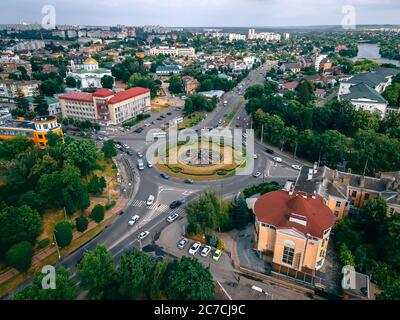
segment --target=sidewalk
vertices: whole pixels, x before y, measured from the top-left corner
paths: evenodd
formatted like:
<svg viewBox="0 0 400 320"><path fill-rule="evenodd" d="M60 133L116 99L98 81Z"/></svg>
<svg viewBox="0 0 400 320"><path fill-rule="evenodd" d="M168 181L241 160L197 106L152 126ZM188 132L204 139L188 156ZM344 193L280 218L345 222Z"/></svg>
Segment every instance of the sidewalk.
<svg viewBox="0 0 400 320"><path fill-rule="evenodd" d="M32 267L30 268L35 268L41 265L42 261L57 251L56 246L49 246L44 249L39 251L32 258ZM104 221L115 216L125 207L129 200L124 198L118 198L116 205L105 213ZM0 285L11 279L17 275L21 273L14 268L10 268L1 274L0 275ZM88 232L95 228L98 224L93 221L89 221L88 227L86 231L82 233L75 231L73 233L73 241L83 236Z"/></svg>

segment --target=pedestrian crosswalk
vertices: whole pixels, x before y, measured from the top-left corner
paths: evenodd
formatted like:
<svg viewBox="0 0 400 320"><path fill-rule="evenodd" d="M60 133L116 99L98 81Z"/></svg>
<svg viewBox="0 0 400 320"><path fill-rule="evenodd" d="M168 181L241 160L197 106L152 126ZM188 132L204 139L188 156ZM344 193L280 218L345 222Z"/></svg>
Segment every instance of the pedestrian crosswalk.
<svg viewBox="0 0 400 320"><path fill-rule="evenodd" d="M163 213L167 211L170 211L171 214L176 213L180 215L181 214L185 212L184 208L178 208L171 210L168 205L158 203L154 203L150 206L148 206L146 205L146 201L140 200L135 200L132 202L132 206L140 208L146 207L150 210L154 210L160 213ZM151 218L154 218L154 214L153 217Z"/></svg>

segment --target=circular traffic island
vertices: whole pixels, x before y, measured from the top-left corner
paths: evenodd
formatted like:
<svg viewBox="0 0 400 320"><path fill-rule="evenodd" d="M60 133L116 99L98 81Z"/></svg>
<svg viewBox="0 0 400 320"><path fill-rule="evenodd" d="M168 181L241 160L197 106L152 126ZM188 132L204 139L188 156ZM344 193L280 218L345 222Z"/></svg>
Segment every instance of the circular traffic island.
<svg viewBox="0 0 400 320"><path fill-rule="evenodd" d="M171 148L165 149L165 156L162 160L156 157L156 167L161 171L177 178L197 180L214 180L226 178L235 175L235 169L246 166L246 157L242 154L242 150L235 149L231 146L223 146L217 143L207 143L209 144L200 143L186 144Z"/></svg>

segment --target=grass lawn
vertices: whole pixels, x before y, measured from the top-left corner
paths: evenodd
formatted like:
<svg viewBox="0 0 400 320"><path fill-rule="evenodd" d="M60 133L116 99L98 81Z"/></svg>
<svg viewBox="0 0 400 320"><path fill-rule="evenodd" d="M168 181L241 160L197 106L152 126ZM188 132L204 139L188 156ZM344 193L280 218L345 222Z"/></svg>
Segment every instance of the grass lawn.
<svg viewBox="0 0 400 320"><path fill-rule="evenodd" d="M230 113L225 117L223 126L225 127L229 125L229 124L235 116L238 110L238 106L234 107L232 112Z"/></svg>
<svg viewBox="0 0 400 320"><path fill-rule="evenodd" d="M188 116L184 117L183 122L179 124L178 128L181 129L189 128L196 125L201 121L204 119L205 112L196 112Z"/></svg>

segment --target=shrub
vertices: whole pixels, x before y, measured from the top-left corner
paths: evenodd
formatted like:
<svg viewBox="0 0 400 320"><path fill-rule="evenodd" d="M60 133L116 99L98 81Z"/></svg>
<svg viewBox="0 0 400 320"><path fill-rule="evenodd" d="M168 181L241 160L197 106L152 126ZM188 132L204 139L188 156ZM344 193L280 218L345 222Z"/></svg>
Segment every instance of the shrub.
<svg viewBox="0 0 400 320"><path fill-rule="evenodd" d="M219 175L223 176L227 174L227 171L223 169L220 169L216 171L216 174Z"/></svg>
<svg viewBox="0 0 400 320"><path fill-rule="evenodd" d="M72 239L72 225L67 221L62 221L56 224L54 233L57 241L58 246L62 248L66 247L71 243Z"/></svg>
<svg viewBox="0 0 400 320"><path fill-rule="evenodd" d="M209 241L208 241L210 246L215 247L218 245L218 240L217 236L213 233L209 239Z"/></svg>
<svg viewBox="0 0 400 320"><path fill-rule="evenodd" d="M76 227L79 232L84 232L88 227L88 219L82 215L75 219L76 223Z"/></svg>
<svg viewBox="0 0 400 320"><path fill-rule="evenodd" d="M105 210L104 206L97 204L92 210L91 215L90 213L90 218L96 222L96 223L100 223L104 218Z"/></svg>
<svg viewBox="0 0 400 320"><path fill-rule="evenodd" d="M222 250L224 250L225 246L224 248L224 241L222 239L218 239L218 242L217 249Z"/></svg>
<svg viewBox="0 0 400 320"><path fill-rule="evenodd" d="M181 173L183 171L182 168L178 167L172 167L171 170L172 172L177 173Z"/></svg>
<svg viewBox="0 0 400 320"><path fill-rule="evenodd" d="M106 211L110 209L116 205L116 200L113 199L104 206L105 210Z"/></svg>
<svg viewBox="0 0 400 320"><path fill-rule="evenodd" d="M50 242L50 240L46 238L47 239L42 239L44 240L39 241L38 246L41 250L42 249L48 246Z"/></svg>
<svg viewBox="0 0 400 320"><path fill-rule="evenodd" d="M17 269L18 271L23 272L27 271L30 267L32 263L32 244L27 241L23 241L12 246L7 252L6 256L6 260L9 265Z"/></svg>

